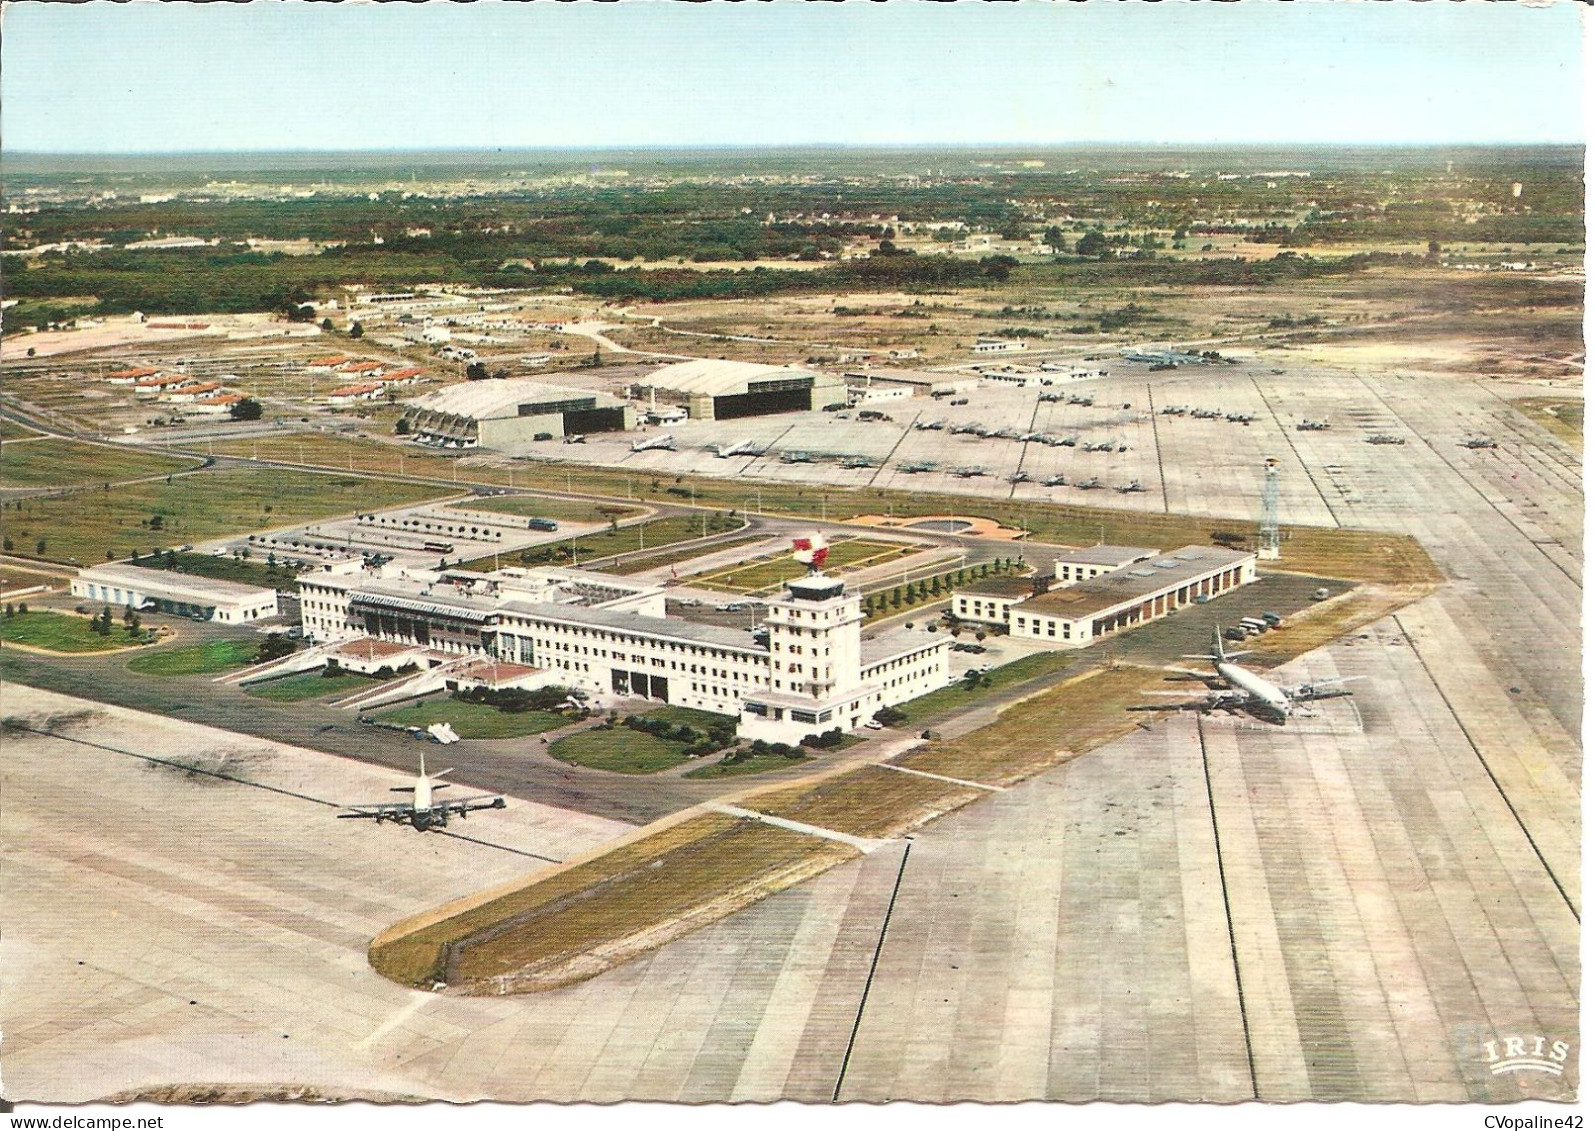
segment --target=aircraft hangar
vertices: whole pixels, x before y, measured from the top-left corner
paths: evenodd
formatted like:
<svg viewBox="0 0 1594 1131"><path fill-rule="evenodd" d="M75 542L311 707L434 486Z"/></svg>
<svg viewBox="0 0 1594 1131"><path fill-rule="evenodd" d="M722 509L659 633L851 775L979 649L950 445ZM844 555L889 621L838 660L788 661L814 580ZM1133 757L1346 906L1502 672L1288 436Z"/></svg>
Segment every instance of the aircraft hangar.
<svg viewBox="0 0 1594 1131"><path fill-rule="evenodd" d="M637 390L650 400L684 405L692 419L726 420L788 412L818 410L847 400L845 384L836 376L796 366L778 366L725 360L703 359L670 364L656 371Z"/></svg>
<svg viewBox="0 0 1594 1131"><path fill-rule="evenodd" d="M556 436L628 430L635 426L634 410L621 399L602 393L551 385L531 379L487 379L448 386L406 403L405 417L412 433L419 442L462 448L502 448L529 441L544 433Z"/></svg>

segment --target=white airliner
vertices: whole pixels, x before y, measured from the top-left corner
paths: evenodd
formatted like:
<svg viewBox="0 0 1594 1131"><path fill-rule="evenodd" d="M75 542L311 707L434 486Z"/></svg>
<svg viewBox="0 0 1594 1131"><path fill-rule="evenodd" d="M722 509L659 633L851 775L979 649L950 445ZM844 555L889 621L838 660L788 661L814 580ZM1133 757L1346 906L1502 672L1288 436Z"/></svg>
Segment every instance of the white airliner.
<svg viewBox="0 0 1594 1131"><path fill-rule="evenodd" d="M376 805L350 806L351 811L338 814L343 819L374 819L378 824L388 821L409 824L418 831L446 827L452 814L466 818L470 811L485 809L503 809L507 805L502 795L479 795L447 801L435 801L435 791L451 787L451 783L436 780L452 772L451 768L428 776L425 768L424 751L420 757L420 774L411 787L393 787L392 792L413 792L410 803L392 803Z"/></svg>
<svg viewBox="0 0 1594 1131"><path fill-rule="evenodd" d="M639 452L653 450L675 450L675 441L673 435L666 433L660 436L644 439L638 439L632 443L632 452Z"/></svg>
<svg viewBox="0 0 1594 1131"><path fill-rule="evenodd" d="M1210 691L1205 700L1167 705L1136 706L1129 709L1141 711L1195 710L1204 714L1219 710L1232 712L1241 711L1281 725L1306 702L1351 696L1351 692L1338 686L1359 677L1348 677L1292 686L1276 685L1232 661L1246 652L1226 652L1220 630L1214 625L1212 653L1184 658L1209 660L1214 667L1215 678L1204 673L1187 673L1208 683ZM1153 692L1150 694L1183 694L1174 692Z"/></svg>

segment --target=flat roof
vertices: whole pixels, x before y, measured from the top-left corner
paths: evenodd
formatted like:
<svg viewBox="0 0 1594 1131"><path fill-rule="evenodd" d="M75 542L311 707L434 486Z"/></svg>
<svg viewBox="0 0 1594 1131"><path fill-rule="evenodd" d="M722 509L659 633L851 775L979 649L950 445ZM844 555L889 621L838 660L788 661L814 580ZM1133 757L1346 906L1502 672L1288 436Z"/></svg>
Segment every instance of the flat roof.
<svg viewBox="0 0 1594 1131"><path fill-rule="evenodd" d="M1125 603L1138 601L1220 570L1255 559L1254 553L1202 546L1189 546L1144 563L1143 567L1116 570L1109 574L1072 586L1054 590L1026 601L1017 611L1074 620L1091 616Z"/></svg>
<svg viewBox="0 0 1594 1131"><path fill-rule="evenodd" d="M631 632L750 654L767 654L767 648L754 642L749 631L667 617L653 617L631 612L547 603L511 601L504 603L503 611L542 620L622 632Z"/></svg>
<svg viewBox="0 0 1594 1131"><path fill-rule="evenodd" d="M594 390L553 385L533 379L513 378L472 381L451 385L406 402L411 408L467 418L483 419L516 416L520 405L592 399L595 407L604 408L620 407L624 402L608 394Z"/></svg>
<svg viewBox="0 0 1594 1131"><path fill-rule="evenodd" d="M952 639L949 633L938 633L934 636L915 634L911 639L898 634L863 640L861 644L860 668L869 668L896 658L934 650L938 647L950 647Z"/></svg>
<svg viewBox="0 0 1594 1131"><path fill-rule="evenodd" d="M77 576L89 581L144 591L162 590L217 601L234 601L270 598L275 599L275 588L252 585L184 573L116 563L83 568Z"/></svg>
<svg viewBox="0 0 1594 1131"><path fill-rule="evenodd" d="M781 366L717 359L700 359L667 365L654 372L643 383L681 393L717 396L747 393L750 382L807 378L817 385L839 383L838 379L801 366Z"/></svg>
<svg viewBox="0 0 1594 1131"><path fill-rule="evenodd" d="M1035 577L1014 577L1006 575L999 575L982 578L957 588L956 593L975 596L1004 597L1029 597L1034 591Z"/></svg>
<svg viewBox="0 0 1594 1131"><path fill-rule="evenodd" d="M1057 555L1056 560L1061 563L1093 565L1120 566L1143 559L1156 556L1160 551L1155 548L1137 547L1100 544L1095 546L1069 549Z"/></svg>

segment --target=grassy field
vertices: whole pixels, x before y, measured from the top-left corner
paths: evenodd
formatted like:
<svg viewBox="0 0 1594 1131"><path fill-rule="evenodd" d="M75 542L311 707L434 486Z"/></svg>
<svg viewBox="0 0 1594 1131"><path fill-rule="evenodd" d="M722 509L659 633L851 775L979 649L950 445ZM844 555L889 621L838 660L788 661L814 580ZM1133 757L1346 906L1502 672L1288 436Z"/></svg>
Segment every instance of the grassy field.
<svg viewBox="0 0 1594 1131"><path fill-rule="evenodd" d="M898 705L896 709L908 715L901 727L909 729L930 718L976 705L980 699L1017 683L1040 676L1064 671L1076 658L1067 652L1040 652L994 668L983 678L979 686L972 689L962 681Z"/></svg>
<svg viewBox="0 0 1594 1131"><path fill-rule="evenodd" d="M566 725L570 720L555 712L532 711L517 713L504 712L489 706L444 698L422 701L377 714L375 718L380 722L400 726L426 727L441 722L449 723L462 739L501 739L531 736Z"/></svg>
<svg viewBox="0 0 1594 1131"><path fill-rule="evenodd" d="M625 559L613 566L605 566L608 572L623 575L630 575L652 569L675 565L697 559L711 553L716 553L739 547L767 541L769 535L756 534L717 542L707 547L692 545L676 550Z"/></svg>
<svg viewBox="0 0 1594 1131"><path fill-rule="evenodd" d="M542 544L516 554L499 554L498 558L503 564L550 565L570 565L574 547L576 563L582 566L602 567L604 558L642 549L672 545L710 535L741 527L741 521L721 515L667 517L613 530L598 531L577 538ZM467 569L490 569L495 557L489 555L466 564Z"/></svg>
<svg viewBox="0 0 1594 1131"><path fill-rule="evenodd" d="M48 438L20 443L0 443L0 488L68 487L90 484L97 485L184 471L199 466L200 461L187 457L173 457L129 449Z"/></svg>
<svg viewBox="0 0 1594 1131"><path fill-rule="evenodd" d="M291 590L295 588L297 570L284 564L272 565L265 555L240 559L230 555L222 556L189 552L175 552L172 557L176 564L175 572L271 588ZM153 568L164 568L164 564L152 567L149 559L144 558L138 564Z"/></svg>
<svg viewBox="0 0 1594 1131"><path fill-rule="evenodd" d="M490 979L503 979L502 988L519 991L550 988L592 976L697 927L707 906L716 918L859 854L852 847L743 819L714 815L692 819L573 867L563 869L444 916L427 916L384 933L373 942L368 955L375 970L398 982L422 987L441 980L491 994L500 988Z"/></svg>
<svg viewBox="0 0 1594 1131"><path fill-rule="evenodd" d="M208 471L173 479L170 484L159 480L106 490L83 490L61 496L16 500L4 512L6 535L17 551L55 560L92 563L168 546L424 500L445 493L441 488L348 475L306 473L263 468ZM38 550L37 540L45 541L45 550Z"/></svg>
<svg viewBox="0 0 1594 1131"><path fill-rule="evenodd" d="M0 442L38 435L36 432L19 423L7 418L0 418Z"/></svg>
<svg viewBox="0 0 1594 1131"><path fill-rule="evenodd" d="M478 498L448 504L451 509L488 512L530 517L539 517L561 522L588 523L607 523L612 519L624 520L642 513L642 507L589 500L533 496L501 496Z"/></svg>
<svg viewBox="0 0 1594 1131"><path fill-rule="evenodd" d="M641 714L637 717L653 720L661 719L676 725L685 725L705 731L715 726L735 726L739 721L738 716L722 714L680 706L664 706Z"/></svg>
<svg viewBox="0 0 1594 1131"><path fill-rule="evenodd" d="M246 691L251 696L273 702L288 703L327 698L337 694L346 694L363 687L375 686L376 680L353 672L327 676L318 670L265 681L247 686Z"/></svg>
<svg viewBox="0 0 1594 1131"><path fill-rule="evenodd" d="M968 497L876 489L823 487L762 483L762 512L776 516L819 517L823 498L826 516L836 521L890 510L898 516L975 513L1011 527L1027 527L1034 541L1073 546L1105 543L1170 547L1209 542L1214 531L1246 532L1248 524L1179 515L1120 511L1038 501L976 500ZM1420 546L1409 536L1358 530L1284 526L1280 568L1327 577L1394 583L1438 580L1437 571ZM665 486L694 490L698 505L728 512L740 508L747 497L746 480L664 476L651 482L620 471L554 463L533 474L517 468L516 483L563 489L567 482L576 491L619 498L631 491L647 501L680 502ZM398 453L376 441L320 436L303 440L261 440L258 446L263 457L294 460L302 447L304 460L325 466L397 472ZM445 456L406 456L406 469L410 474L451 478L457 461ZM509 486L508 469L459 467L459 481ZM216 447L248 454L251 443L237 442Z"/></svg>
<svg viewBox="0 0 1594 1131"><path fill-rule="evenodd" d="M1583 445L1584 401L1577 398L1545 397L1518 398L1510 403L1530 419L1580 451Z"/></svg>
<svg viewBox="0 0 1594 1131"><path fill-rule="evenodd" d="M692 583L699 586L736 593L753 593L776 590L785 582L803 576L808 568L793 559L788 551L731 569L692 577ZM914 553L920 548L860 538L838 539L833 545L825 567L832 572L840 572L882 563Z"/></svg>
<svg viewBox="0 0 1594 1131"><path fill-rule="evenodd" d="M219 640L205 643L150 652L134 658L126 665L128 670L142 674L169 676L212 674L248 666L255 663L260 650L260 642L256 640Z"/></svg>
<svg viewBox="0 0 1594 1131"><path fill-rule="evenodd" d="M64 653L87 653L102 652L138 646L118 620L114 621L109 636L101 636L91 631L89 617L45 611L31 610L0 619L0 641Z"/></svg>
<svg viewBox="0 0 1594 1131"><path fill-rule="evenodd" d="M739 762L716 761L687 772L684 777L690 779L709 779L734 776L753 775L791 767L812 761L811 757L790 758L775 754L750 755Z"/></svg>
<svg viewBox="0 0 1594 1131"><path fill-rule="evenodd" d="M677 766L689 760L683 752L687 744L659 737L622 726L611 729L594 728L567 735L549 746L549 754L561 760L590 768L629 774L649 774Z"/></svg>
<svg viewBox="0 0 1594 1131"><path fill-rule="evenodd" d="M800 782L787 788L760 795L746 806L771 815L861 837L888 838L897 836L983 795L984 791L967 786L896 772L876 766L866 766L815 781Z"/></svg>

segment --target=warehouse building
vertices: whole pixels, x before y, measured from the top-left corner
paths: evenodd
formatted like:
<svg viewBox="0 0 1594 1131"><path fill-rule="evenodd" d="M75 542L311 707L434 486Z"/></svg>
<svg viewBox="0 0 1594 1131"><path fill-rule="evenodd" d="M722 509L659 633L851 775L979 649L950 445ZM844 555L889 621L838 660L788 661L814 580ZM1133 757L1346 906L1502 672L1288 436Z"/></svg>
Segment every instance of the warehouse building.
<svg viewBox="0 0 1594 1131"><path fill-rule="evenodd" d="M557 683L597 694L641 698L736 716L746 736L788 742L834 728L855 730L882 708L945 686L950 677L950 636L862 641L860 598L839 580L818 574L789 584L786 594L770 601L766 618L767 643L748 631L666 617L663 588L599 573L549 568L508 568L486 573L456 570L369 569L354 559L299 576L303 628L308 640L333 644L366 639L428 649L428 663L448 664L473 655L549 672Z"/></svg>
<svg viewBox="0 0 1594 1131"><path fill-rule="evenodd" d="M610 395L555 386L529 379L493 379L452 385L408 402L404 418L418 442L460 448L515 448L541 435L559 436L628 430L635 426L634 410L623 401Z"/></svg>
<svg viewBox="0 0 1594 1131"><path fill-rule="evenodd" d="M249 623L277 614L277 595L274 589L123 564L108 564L82 569L70 582L72 596L116 607L130 607L143 611L154 611L231 624Z"/></svg>
<svg viewBox="0 0 1594 1131"><path fill-rule="evenodd" d="M847 388L840 377L794 366L776 366L725 360L704 359L671 364L656 371L635 387L636 394L646 397L652 405L660 403L684 406L692 419L727 420L788 412L817 410L847 401Z"/></svg>

